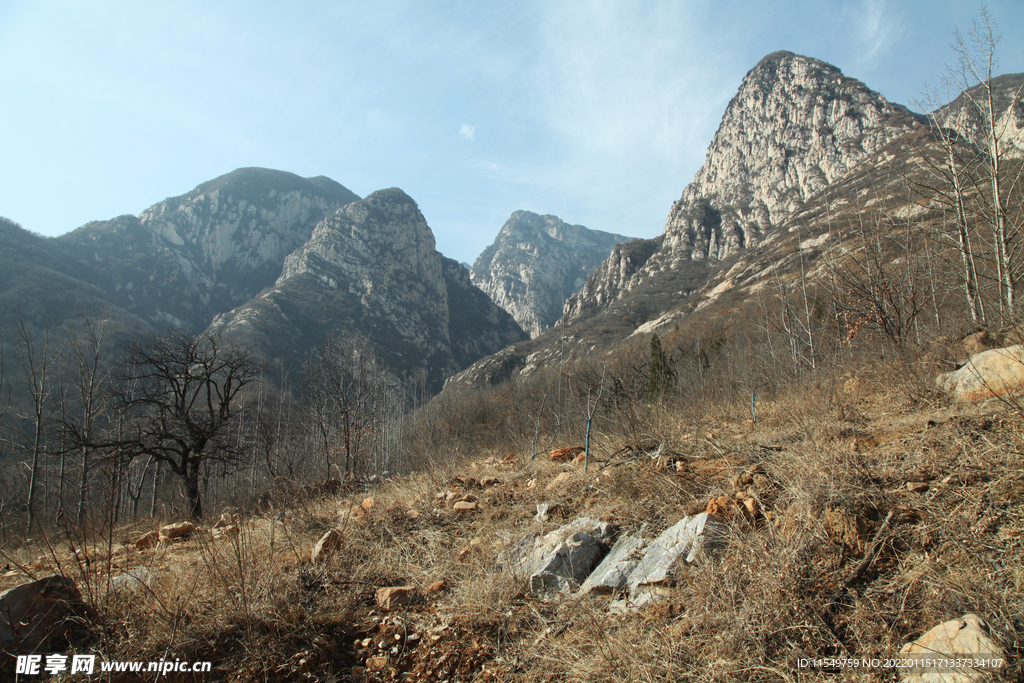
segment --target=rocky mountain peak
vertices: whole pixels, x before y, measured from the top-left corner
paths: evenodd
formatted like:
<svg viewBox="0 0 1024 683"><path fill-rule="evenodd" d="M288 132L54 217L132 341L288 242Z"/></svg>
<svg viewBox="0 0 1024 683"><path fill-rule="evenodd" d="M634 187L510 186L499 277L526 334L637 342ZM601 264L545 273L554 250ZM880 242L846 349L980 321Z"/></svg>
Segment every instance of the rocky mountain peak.
<svg viewBox="0 0 1024 683"><path fill-rule="evenodd" d="M116 303L156 324L205 328L216 314L242 304L276 281L285 257L308 240L317 222L359 197L339 184L324 177L304 178L291 173L259 168L243 168L201 184L188 193L161 201L136 216L129 215L88 224L56 240L80 259L83 279L111 293Z"/></svg>
<svg viewBox="0 0 1024 683"><path fill-rule="evenodd" d="M345 187L323 176L306 179L287 172L261 168L242 168L199 185L189 193L167 199L142 212L138 219L164 244L189 252L204 275L216 282L221 279L235 280L240 272L263 269L268 265L276 269L285 256L307 240L315 224L338 208L360 198ZM228 270L227 278L218 277L221 270Z"/></svg>
<svg viewBox="0 0 1024 683"><path fill-rule="evenodd" d="M444 378L480 357L524 338L521 328L469 282L468 274L457 262L444 258L436 249L434 235L414 200L398 188L384 189L343 207L317 224L308 241L286 257L278 281L251 301L217 318L214 327L255 349L267 359L295 357L333 334L360 334L371 339L394 371L408 377L424 377L428 386L439 389Z"/></svg>
<svg viewBox="0 0 1024 683"><path fill-rule="evenodd" d="M718 129L708 149L704 165L671 208L660 243L645 263L630 263L628 268L603 267L580 295L567 302L565 309L571 320L602 308L658 273L679 269L688 261L718 261L742 249L755 246L805 202L848 173L887 144L923 124L924 118L892 103L854 78L847 77L834 65L785 51L768 54L748 72L726 109Z"/></svg>
<svg viewBox="0 0 1024 683"><path fill-rule="evenodd" d="M433 339L438 343L449 343L448 306L441 256L437 251L433 234L415 202L399 188L376 191L363 200L351 203L318 224L308 242L286 258L278 285L301 274L309 274L331 289L343 288L358 297L363 307L388 317L403 337Z"/></svg>
<svg viewBox="0 0 1024 683"><path fill-rule="evenodd" d="M500 230L494 242L483 251L474 264L471 273L473 282L511 315L532 337L536 337L560 318L564 301L584 285L590 275L609 254L615 244L630 240L627 236L592 230L580 225L571 225L552 215L542 215L519 209L512 214Z"/></svg>
<svg viewBox="0 0 1024 683"><path fill-rule="evenodd" d="M845 174L883 146L921 123L921 119L900 105L894 105L856 79L845 77L839 69L822 61L782 51L768 55L749 71L728 107L707 152L705 164L671 209L666 225L666 246L675 258L707 258L715 260L754 243L808 199Z"/></svg>

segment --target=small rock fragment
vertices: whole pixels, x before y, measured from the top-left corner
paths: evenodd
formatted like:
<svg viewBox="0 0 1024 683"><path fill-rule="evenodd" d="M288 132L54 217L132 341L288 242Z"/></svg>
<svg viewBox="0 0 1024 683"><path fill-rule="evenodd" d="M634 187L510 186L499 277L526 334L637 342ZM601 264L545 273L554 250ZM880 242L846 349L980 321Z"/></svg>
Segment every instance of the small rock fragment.
<svg viewBox="0 0 1024 683"><path fill-rule="evenodd" d="M195 532L196 526L191 522L186 521L164 526L159 531L159 540L167 542L177 540L186 540Z"/></svg>
<svg viewBox="0 0 1024 683"><path fill-rule="evenodd" d="M136 549L141 550L149 549L155 547L160 540L158 531L154 530L144 534L135 540L132 544Z"/></svg>
<svg viewBox="0 0 1024 683"><path fill-rule="evenodd" d="M314 565L325 561L335 552L342 549L344 545L344 535L340 529L332 529L324 534L317 542L314 546L311 553L311 560Z"/></svg>
<svg viewBox="0 0 1024 683"><path fill-rule="evenodd" d="M563 462L572 460L576 455L586 450L581 446L574 447L570 447L557 449L550 452L549 456L551 461L556 462Z"/></svg>
<svg viewBox="0 0 1024 683"><path fill-rule="evenodd" d="M418 597L418 592L415 586L399 586L397 587L387 587L377 590L375 597L376 603L381 610L388 611L412 604Z"/></svg>

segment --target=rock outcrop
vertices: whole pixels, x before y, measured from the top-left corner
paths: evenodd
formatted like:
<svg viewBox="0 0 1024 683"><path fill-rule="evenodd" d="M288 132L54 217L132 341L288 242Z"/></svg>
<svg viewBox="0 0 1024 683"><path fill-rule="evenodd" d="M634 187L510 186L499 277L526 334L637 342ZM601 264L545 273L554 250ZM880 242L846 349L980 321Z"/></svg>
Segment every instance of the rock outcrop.
<svg viewBox="0 0 1024 683"><path fill-rule="evenodd" d="M561 316L564 303L569 296L579 291L596 268L608 258L610 250L617 244L632 239L626 236L588 229L584 226L567 224L555 216L538 214L521 210L513 213L500 230L494 242L481 253L474 264L471 273L473 282L518 322L532 337L536 337L555 323Z"/></svg>
<svg viewBox="0 0 1024 683"><path fill-rule="evenodd" d="M202 184L186 194L164 200L135 216L128 215L88 224L55 240L78 260L83 279L108 292L113 303L155 324L204 328L216 314L242 304L276 281L285 257L308 240L318 222L359 197L341 185L325 177L303 178L287 172L257 168L242 168Z"/></svg>
<svg viewBox="0 0 1024 683"><path fill-rule="evenodd" d="M769 233L809 199L893 140L922 125L924 119L889 101L828 63L786 52L776 52L765 57L748 73L728 107L706 155L705 163L670 211L660 243L647 258L624 259L620 253L601 266L580 294L570 299L565 308L570 322L591 315L643 282L696 260L718 261L738 251L758 245Z"/></svg>
<svg viewBox="0 0 1024 683"><path fill-rule="evenodd" d="M433 234L415 202L401 190L392 187L351 203L319 223L308 241L288 256L278 281L249 302L215 319L213 327L230 339L248 345L269 361L300 357L331 335L360 334L372 341L392 370L405 377L423 378L430 387L439 389L443 379L476 359L525 338L521 328L471 284L463 267L437 253Z"/></svg>
<svg viewBox="0 0 1024 683"><path fill-rule="evenodd" d="M901 680L905 683L971 683L982 680L989 680L993 672L1004 667L1005 661L1004 651L992 635L988 624L976 614L967 614L960 618L948 621L931 629L917 640L904 646L900 651L900 658L913 664L902 671Z"/></svg>
<svg viewBox="0 0 1024 683"><path fill-rule="evenodd" d="M936 379L936 386L952 394L957 400L965 402L980 402L996 397L1008 398L1020 393L1024 385L1024 347L1017 345L1008 347L989 350L974 354L965 365L955 371L939 375Z"/></svg>

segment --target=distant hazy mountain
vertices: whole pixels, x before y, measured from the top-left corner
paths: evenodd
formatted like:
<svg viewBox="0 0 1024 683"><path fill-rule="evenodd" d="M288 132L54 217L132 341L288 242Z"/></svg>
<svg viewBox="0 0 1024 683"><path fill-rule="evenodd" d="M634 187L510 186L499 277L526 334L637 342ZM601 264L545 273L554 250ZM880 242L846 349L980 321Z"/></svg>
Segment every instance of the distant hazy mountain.
<svg viewBox="0 0 1024 683"><path fill-rule="evenodd" d="M510 313L521 326L534 338L550 327L561 317L566 298L580 290L591 274L607 257L615 243L630 241L629 237L590 229L579 225L570 225L551 215L541 215L521 210L513 213L500 230L494 242L481 253L471 270L472 281L491 297L493 301Z"/></svg>

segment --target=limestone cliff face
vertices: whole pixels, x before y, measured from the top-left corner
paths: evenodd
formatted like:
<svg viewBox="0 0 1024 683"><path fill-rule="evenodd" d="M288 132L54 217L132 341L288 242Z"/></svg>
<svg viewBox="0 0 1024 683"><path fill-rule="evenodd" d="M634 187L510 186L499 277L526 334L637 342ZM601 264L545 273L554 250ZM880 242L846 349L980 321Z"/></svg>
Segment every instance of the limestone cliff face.
<svg viewBox="0 0 1024 683"><path fill-rule="evenodd" d="M432 352L439 349L450 340L447 291L445 286L441 256L436 250L434 237L425 219L412 199L399 189L393 188L376 192L361 201L349 205L318 224L308 242L285 259L278 286L301 274L310 274L323 285L332 289L343 288L358 298L360 305L377 316L390 319L392 325L401 336Z"/></svg>
<svg viewBox="0 0 1024 683"><path fill-rule="evenodd" d="M282 272L274 285L249 302L215 319L214 328L256 349L265 359L276 360L300 357L331 335L362 334L374 343L393 370L404 376L424 379L429 386L439 388L444 378L480 357L523 338L523 331L471 284L462 266L436 252L434 236L414 201L399 189L391 188L349 204L319 223L306 243L285 258Z"/></svg>
<svg viewBox="0 0 1024 683"><path fill-rule="evenodd" d="M494 242L483 251L474 264L471 272L472 282L489 295L494 302L510 313L521 326L534 338L550 327L561 317L563 305L567 298L581 289L590 275L608 256L611 249L618 243L631 240L626 236L588 229L583 226L566 224L556 216L540 215L527 211L515 211L499 232Z"/></svg>
<svg viewBox="0 0 1024 683"><path fill-rule="evenodd" d="M1004 158L1024 158L1024 81L1024 74L1004 74L991 80L992 105L995 115L995 132ZM960 94L954 101L934 111L930 117L934 123L955 131L978 149L986 149L989 143L986 128L982 122L987 119L988 93L983 86L977 85Z"/></svg>
<svg viewBox="0 0 1024 683"><path fill-rule="evenodd" d="M565 305L572 321L589 311L598 310L643 281L693 260L719 260L744 248L754 247L809 198L846 174L886 144L922 125L922 118L882 97L827 63L786 52L776 52L764 58L745 77L735 97L730 102L707 153L705 163L670 211L659 248L622 283L624 270L614 264L604 264L586 290Z"/></svg>
<svg viewBox="0 0 1024 683"><path fill-rule="evenodd" d="M134 216L126 216L89 224L58 239L93 264L95 284L111 291L117 303L157 324L185 325L202 330L216 314L243 303L276 280L285 256L306 242L319 221L359 197L339 184L324 177L304 178L289 173L259 168L240 169L203 184L184 195L165 200Z"/></svg>

